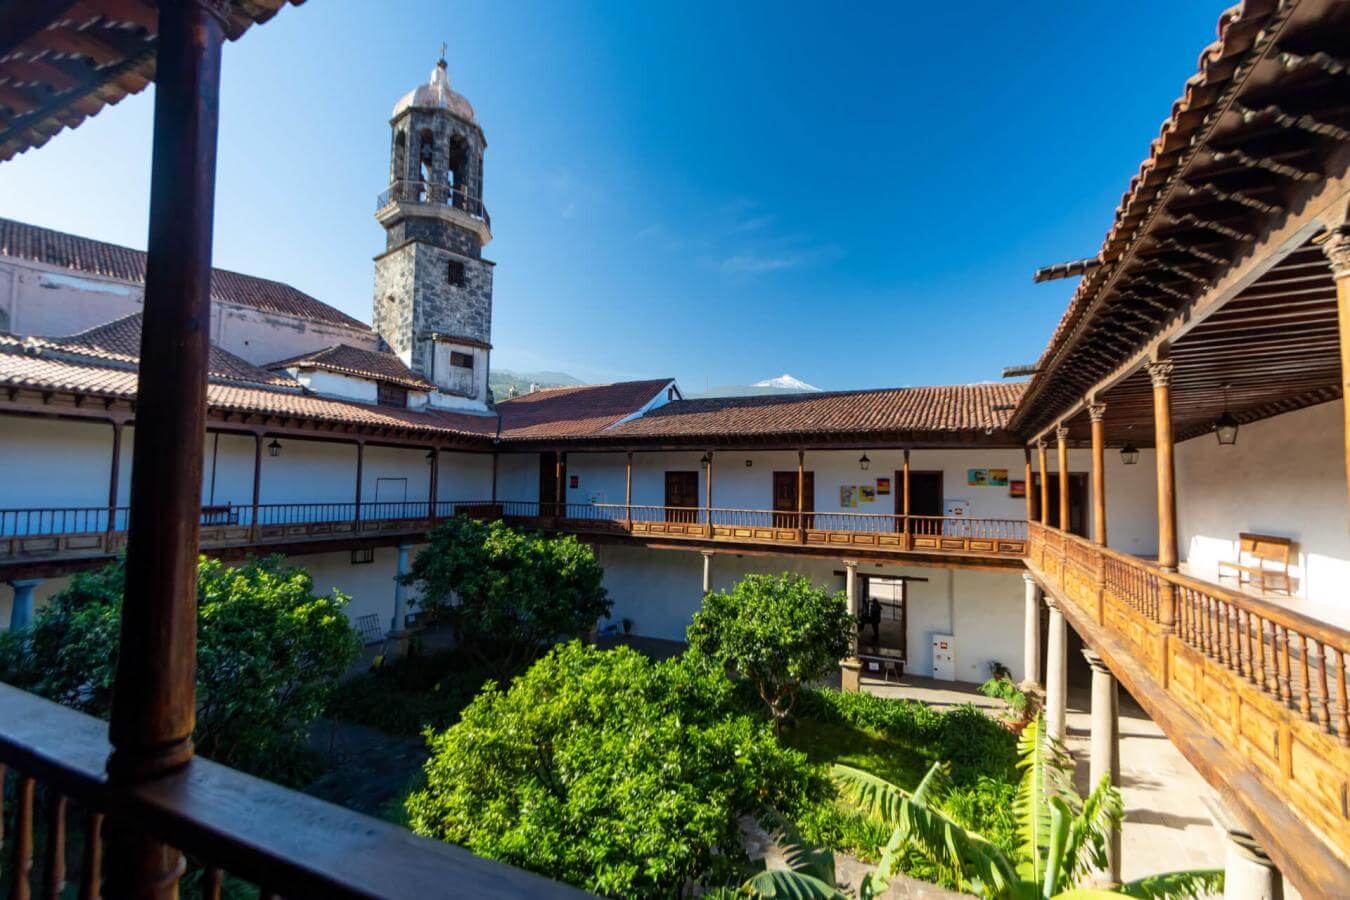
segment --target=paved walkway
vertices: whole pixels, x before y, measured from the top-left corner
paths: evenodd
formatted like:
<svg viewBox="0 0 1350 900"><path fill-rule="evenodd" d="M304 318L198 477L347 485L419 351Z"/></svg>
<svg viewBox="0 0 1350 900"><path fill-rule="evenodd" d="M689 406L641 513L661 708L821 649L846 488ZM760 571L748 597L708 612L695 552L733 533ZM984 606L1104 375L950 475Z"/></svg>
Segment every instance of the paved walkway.
<svg viewBox="0 0 1350 900"><path fill-rule="evenodd" d="M1223 867L1226 849L1225 839L1213 825L1201 798L1215 793L1145 713L1122 691L1120 698L1121 768L1121 791L1126 813L1122 831L1122 877L1127 880L1178 869ZM901 683L864 680L864 689L879 696L912 698L941 708L969 702L985 708L998 708L1002 703L979 694L976 685L904 676ZM1090 698L1088 690L1069 690L1066 744L1076 760L1075 783L1081 794L1087 792L1090 724Z"/></svg>

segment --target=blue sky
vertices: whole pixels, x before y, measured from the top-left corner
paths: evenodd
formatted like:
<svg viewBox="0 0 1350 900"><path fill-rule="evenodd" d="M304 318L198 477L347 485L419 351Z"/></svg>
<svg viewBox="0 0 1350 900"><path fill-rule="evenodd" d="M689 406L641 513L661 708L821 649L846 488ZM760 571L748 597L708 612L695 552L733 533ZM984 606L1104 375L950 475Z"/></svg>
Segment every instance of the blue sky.
<svg viewBox="0 0 1350 900"><path fill-rule="evenodd" d="M388 115L397 98L427 77L444 39L453 86L469 98L486 133L485 196L496 234L485 254L495 262L494 366L562 370L591 381L674 375L690 391L790 373L826 389L996 380L1003 365L1035 361L1075 283L1031 284L1034 267L1096 253L1123 191L1214 31L1223 2L858 4L768 3L377 2L373 0L311 0L225 48L215 250L216 265L286 281L368 322L375 256L384 244L372 210L387 174ZM139 247L145 244L152 100L147 91L0 168L0 215Z"/></svg>

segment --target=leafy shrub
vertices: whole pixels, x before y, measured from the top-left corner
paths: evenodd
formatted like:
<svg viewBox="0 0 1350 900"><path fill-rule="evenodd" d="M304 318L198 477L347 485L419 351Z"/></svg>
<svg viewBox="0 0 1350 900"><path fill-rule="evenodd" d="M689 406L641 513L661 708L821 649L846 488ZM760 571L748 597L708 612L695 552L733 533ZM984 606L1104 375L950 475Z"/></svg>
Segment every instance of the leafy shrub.
<svg viewBox="0 0 1350 900"><path fill-rule="evenodd" d="M674 897L697 883L722 882L743 858L737 818L770 805L794 814L829 790L818 771L800 753L781 747L765 724L736 710L730 683L721 672L680 659L656 663L625 647L601 651L572 642L552 650L504 690L491 684L465 709L458 724L441 733L429 733L432 755L426 766L427 787L409 797L407 808L415 832L460 844L478 853L607 895L627 897Z"/></svg>
<svg viewBox="0 0 1350 900"><path fill-rule="evenodd" d="M376 671L346 681L330 703L330 714L337 718L365 725L391 734L419 735L429 727L439 730L455 724L462 710L492 677L492 671L474 662L458 649L426 656L407 657L387 664Z"/></svg>
<svg viewBox="0 0 1350 900"><path fill-rule="evenodd" d="M687 632L690 650L735 670L750 681L771 713L776 731L790 714L803 683L819 680L833 671L847 651L855 624L848 612L844 595L819 588L804 576L785 574L779 576L747 575L728 592L708 593Z"/></svg>
<svg viewBox="0 0 1350 900"><path fill-rule="evenodd" d="M322 714L338 681L359 655L359 643L342 609L349 599L335 591L327 597L314 596L312 579L304 569L283 566L279 557L248 561L235 569L203 556L198 568L197 714L193 738L201 755L273 780L298 782L309 776L302 744L310 724ZM118 651L124 572L120 561L95 572L81 574L37 613L31 627L0 639L0 679L68 706L105 718L109 715Z"/></svg>
<svg viewBox="0 0 1350 900"><path fill-rule="evenodd" d="M542 534L515 530L500 522L485 523L462 515L450 518L432 533L428 547L418 554L403 582L419 587L422 607L437 611L448 619L461 647L476 655L481 663L493 665L502 679L536 657L540 648L576 636L592 628L598 619L608 615L612 605L602 584L603 572L592 548L572 536L546 537Z"/></svg>

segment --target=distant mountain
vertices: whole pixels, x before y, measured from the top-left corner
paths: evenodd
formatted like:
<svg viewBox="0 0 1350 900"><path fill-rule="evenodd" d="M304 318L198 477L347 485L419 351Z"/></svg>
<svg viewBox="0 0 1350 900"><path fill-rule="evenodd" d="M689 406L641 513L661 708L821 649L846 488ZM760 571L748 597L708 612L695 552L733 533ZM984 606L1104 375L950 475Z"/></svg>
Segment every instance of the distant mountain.
<svg viewBox="0 0 1350 900"><path fill-rule="evenodd" d="M785 374L777 377L763 380L750 385L730 385L716 387L699 394L690 394L690 398L701 397L709 398L724 397L776 395L787 395L804 393L819 392L820 389L789 374Z"/></svg>
<svg viewBox="0 0 1350 900"><path fill-rule="evenodd" d="M493 369L490 375L490 386L495 400L503 400L512 395L513 387L517 396L529 393L531 383L541 388L580 385L583 381L567 373L551 371L520 372L504 369Z"/></svg>

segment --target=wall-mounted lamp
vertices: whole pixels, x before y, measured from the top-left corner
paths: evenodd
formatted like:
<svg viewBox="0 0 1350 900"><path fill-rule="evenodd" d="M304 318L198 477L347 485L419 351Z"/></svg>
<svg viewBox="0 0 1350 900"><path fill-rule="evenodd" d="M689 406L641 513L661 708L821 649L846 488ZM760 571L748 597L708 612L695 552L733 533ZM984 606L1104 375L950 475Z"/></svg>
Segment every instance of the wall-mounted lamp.
<svg viewBox="0 0 1350 900"><path fill-rule="evenodd" d="M706 468L710 465L711 459L709 454L705 452L700 461L701 465Z"/></svg>
<svg viewBox="0 0 1350 900"><path fill-rule="evenodd" d="M1120 452L1123 465L1134 465L1138 462L1140 451L1131 443L1126 443L1122 448Z"/></svg>
<svg viewBox="0 0 1350 900"><path fill-rule="evenodd" d="M1239 428L1239 423L1229 411L1228 394L1231 385L1224 384L1223 388L1224 392L1224 411L1215 423L1214 428L1219 445L1235 445Z"/></svg>
<svg viewBox="0 0 1350 900"><path fill-rule="evenodd" d="M272 457L277 457L281 454L282 446L275 438L268 446L268 454Z"/></svg>
<svg viewBox="0 0 1350 900"><path fill-rule="evenodd" d="M745 467L750 468L752 467L753 463L754 462L750 459L748 457L745 461Z"/></svg>
<svg viewBox="0 0 1350 900"><path fill-rule="evenodd" d="M435 461L436 457L436 452L434 449L428 451L425 458L429 463Z"/></svg>
<svg viewBox="0 0 1350 900"><path fill-rule="evenodd" d="M867 471L870 467L870 458L864 453L859 460L860 470Z"/></svg>

